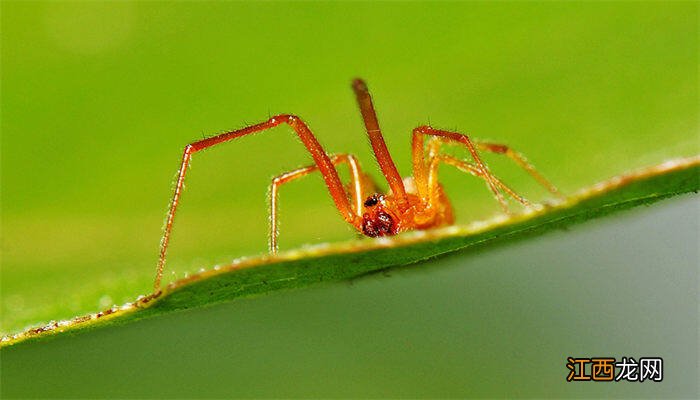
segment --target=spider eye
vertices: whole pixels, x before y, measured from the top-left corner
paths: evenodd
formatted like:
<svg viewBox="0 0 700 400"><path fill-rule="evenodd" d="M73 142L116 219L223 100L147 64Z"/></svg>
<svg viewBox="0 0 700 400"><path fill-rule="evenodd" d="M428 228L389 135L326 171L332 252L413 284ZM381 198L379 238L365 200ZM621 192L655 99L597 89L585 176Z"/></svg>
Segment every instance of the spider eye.
<svg viewBox="0 0 700 400"><path fill-rule="evenodd" d="M364 204L366 207L370 207L375 205L379 202L380 198L380 196L376 194L370 196L365 200Z"/></svg>

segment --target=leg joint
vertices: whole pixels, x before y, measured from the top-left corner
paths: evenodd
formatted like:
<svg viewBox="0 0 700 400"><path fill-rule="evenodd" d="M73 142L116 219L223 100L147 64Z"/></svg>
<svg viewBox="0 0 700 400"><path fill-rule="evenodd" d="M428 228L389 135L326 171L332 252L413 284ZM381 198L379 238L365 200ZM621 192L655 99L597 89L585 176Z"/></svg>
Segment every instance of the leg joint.
<svg viewBox="0 0 700 400"><path fill-rule="evenodd" d="M433 129L432 127L426 125L422 125L413 129L413 133L416 134L425 134Z"/></svg>
<svg viewBox="0 0 700 400"><path fill-rule="evenodd" d="M298 122L301 120L299 116L288 114L282 114L271 117L269 121L272 124L276 126L277 125L285 123L293 127Z"/></svg>

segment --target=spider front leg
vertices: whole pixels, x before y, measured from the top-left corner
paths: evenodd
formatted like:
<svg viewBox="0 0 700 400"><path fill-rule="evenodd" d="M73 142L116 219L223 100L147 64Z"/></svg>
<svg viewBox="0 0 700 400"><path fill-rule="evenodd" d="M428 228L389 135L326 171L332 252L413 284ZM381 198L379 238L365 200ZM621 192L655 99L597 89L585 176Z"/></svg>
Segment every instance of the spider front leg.
<svg viewBox="0 0 700 400"><path fill-rule="evenodd" d="M253 134L284 124L289 125L296 133L314 160L316 166L323 176L324 180L337 209L345 220L355 226L361 225L361 217L355 213L349 201L340 179L331 160L308 127L298 116L284 114L275 116L264 122L191 143L185 147L183 154L166 220L163 234L160 245L160 255L156 270L156 275L154 283L154 292L159 292L165 263L168 246L175 216L184 185L185 176L193 154L200 151L246 135Z"/></svg>
<svg viewBox="0 0 700 400"><path fill-rule="evenodd" d="M350 174L350 180L348 197L353 201L354 210L357 215L361 215L365 194L375 186L368 176L364 175L360 168L358 161L353 155L347 154L330 155L330 160L335 167L343 163L347 164ZM285 173L273 178L270 188L270 221L269 250L271 254L276 254L278 250L278 195L280 186L319 170L318 166L314 165L310 165Z"/></svg>

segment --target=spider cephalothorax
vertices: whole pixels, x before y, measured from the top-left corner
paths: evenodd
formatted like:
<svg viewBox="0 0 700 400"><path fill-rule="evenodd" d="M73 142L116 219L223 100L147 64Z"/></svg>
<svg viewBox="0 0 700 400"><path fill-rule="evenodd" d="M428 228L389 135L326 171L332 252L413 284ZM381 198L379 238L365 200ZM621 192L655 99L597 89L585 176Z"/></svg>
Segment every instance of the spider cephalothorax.
<svg viewBox="0 0 700 400"><path fill-rule="evenodd" d="M398 234L398 227L397 218L386 208L384 200L384 196L379 194L374 194L366 199L364 203L364 212L362 216L362 221L361 228L364 235L371 237L388 236Z"/></svg>

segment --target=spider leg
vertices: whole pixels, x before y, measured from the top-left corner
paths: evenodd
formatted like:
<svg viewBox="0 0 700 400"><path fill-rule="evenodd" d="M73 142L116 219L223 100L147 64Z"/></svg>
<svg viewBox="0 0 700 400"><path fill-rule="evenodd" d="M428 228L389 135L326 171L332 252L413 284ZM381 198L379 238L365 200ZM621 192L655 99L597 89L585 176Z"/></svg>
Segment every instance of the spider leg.
<svg viewBox="0 0 700 400"><path fill-rule="evenodd" d="M316 166L322 174L325 182L337 208L346 221L356 226L361 223L361 217L357 215L351 206L338 174L329 157L308 127L298 116L284 114L275 116L264 122L233 131L223 133L213 137L194 142L186 146L184 150L165 224L164 231L160 244L160 252L154 285L155 292L159 291L163 273L168 245L171 234L173 222L181 194L184 187L184 181L188 166L194 153L243 136L260 132L286 123L293 129L313 158Z"/></svg>
<svg viewBox="0 0 700 400"><path fill-rule="evenodd" d="M437 192L436 190L439 183L437 176L438 172L439 164L443 163L451 165L462 171L478 177L484 178L484 174L472 163L467 162L448 155L439 153L441 146L446 143L443 138L437 137L433 137L428 142L427 147L428 151L426 159L426 163L429 167L428 180L428 186L432 202L436 201L435 197ZM530 204L527 200L522 197L496 177L492 176L497 186L502 190L524 206L529 206Z"/></svg>
<svg viewBox="0 0 700 400"><path fill-rule="evenodd" d="M352 87L355 93L374 154L382 172L385 177L394 196L398 207L403 210L409 208L408 199L403 181L395 165L387 148L381 132L372 100L366 84L362 79L355 79L352 83Z"/></svg>
<svg viewBox="0 0 700 400"><path fill-rule="evenodd" d="M430 199L433 204L436 200L435 197L437 193L438 181L437 175L440 163L451 165L462 171L477 177L484 178L484 173L473 164L445 154L440 154L433 157L430 162L428 180L429 190L431 194L431 198ZM530 203L496 177L492 177L499 188L524 206L529 207Z"/></svg>
<svg viewBox="0 0 700 400"><path fill-rule="evenodd" d="M428 126L421 126L413 129L412 145L413 167L413 174L420 196L425 200L429 200L428 173L429 166L426 162L424 144L424 137L427 135L441 138L464 145L469 151L474 162L475 167L482 173L482 177L486 181L487 185L502 208L506 213L510 213L509 209L505 200L499 190L495 178L488 169L486 165L481 159L474 144L468 136L460 133L436 129Z"/></svg>
<svg viewBox="0 0 700 400"><path fill-rule="evenodd" d="M506 156L512 160L522 168L550 192L558 196L563 197L563 196L554 185L549 182L544 176L540 174L530 162L520 153L512 149L506 145L476 141L475 144L477 148L483 150Z"/></svg>
<svg viewBox="0 0 700 400"><path fill-rule="evenodd" d="M273 179L270 188L270 220L269 249L271 254L276 254L278 250L278 239L279 235L278 226L278 199L279 187L284 184L319 170L318 165L311 165L281 174ZM350 174L350 191L347 197L352 197L354 208L354 212L359 216L362 212L365 189L370 183L361 170L358 161L353 155L347 154L330 155L331 163L336 167L340 164L347 163Z"/></svg>

